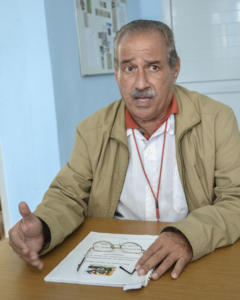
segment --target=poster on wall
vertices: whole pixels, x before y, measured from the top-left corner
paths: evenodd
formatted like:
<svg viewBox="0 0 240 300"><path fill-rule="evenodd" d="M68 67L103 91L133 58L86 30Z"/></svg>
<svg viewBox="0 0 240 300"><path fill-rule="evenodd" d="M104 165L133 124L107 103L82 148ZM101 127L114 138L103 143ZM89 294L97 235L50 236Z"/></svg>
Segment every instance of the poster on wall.
<svg viewBox="0 0 240 300"><path fill-rule="evenodd" d="M126 0L75 0L76 16L80 59L81 71L82 76L91 75L113 73L114 69L113 61L114 57L113 51L115 34L119 30L121 26L127 23L126 4Z"/></svg>

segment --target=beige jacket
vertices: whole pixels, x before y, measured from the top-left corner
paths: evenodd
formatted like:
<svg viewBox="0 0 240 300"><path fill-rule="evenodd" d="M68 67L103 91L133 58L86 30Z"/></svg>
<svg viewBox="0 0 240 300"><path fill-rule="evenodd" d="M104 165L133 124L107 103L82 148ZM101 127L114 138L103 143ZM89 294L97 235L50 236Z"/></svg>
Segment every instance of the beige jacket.
<svg viewBox="0 0 240 300"><path fill-rule="evenodd" d="M182 231L189 241L193 249L193 259L197 259L219 247L231 244L240 237L240 136L234 114L230 108L195 92L191 92L177 85L174 92L178 101L179 113L176 117L176 147L178 168L189 208L189 215L184 219L171 225ZM61 242L83 222L86 216L113 218L122 189L128 165L129 155L125 125L124 102L120 100L93 114L77 126L76 141L69 161L62 169L53 181L42 202L34 212L48 224L51 234L51 242L49 250Z"/></svg>

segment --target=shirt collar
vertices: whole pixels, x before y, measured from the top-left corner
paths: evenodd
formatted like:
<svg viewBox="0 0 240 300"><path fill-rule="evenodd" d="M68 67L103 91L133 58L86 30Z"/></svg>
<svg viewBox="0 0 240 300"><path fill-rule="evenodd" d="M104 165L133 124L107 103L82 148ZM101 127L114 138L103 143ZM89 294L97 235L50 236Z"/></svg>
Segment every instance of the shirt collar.
<svg viewBox="0 0 240 300"><path fill-rule="evenodd" d="M176 97L174 94L172 98L171 104L170 104L166 114L162 121L158 124L152 134L153 135L161 126L169 117L170 115L174 114L178 114L178 106L177 102ZM134 121L127 107L125 107L125 123L126 129L140 129L139 125ZM149 135L145 133L144 136L147 139L151 138L150 137ZM169 125L168 126L169 128Z"/></svg>

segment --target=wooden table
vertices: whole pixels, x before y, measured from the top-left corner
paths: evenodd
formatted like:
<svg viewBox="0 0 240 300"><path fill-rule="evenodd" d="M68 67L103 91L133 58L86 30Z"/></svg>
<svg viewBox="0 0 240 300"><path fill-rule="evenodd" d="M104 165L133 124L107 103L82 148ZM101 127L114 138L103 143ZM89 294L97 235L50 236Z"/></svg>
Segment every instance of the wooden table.
<svg viewBox="0 0 240 300"><path fill-rule="evenodd" d="M91 286L72 284L54 283L44 282L43 278L87 235L89 231L94 231L114 233L143 234L158 234L163 224L156 222L128 221L124 221L113 219L88 219L83 226L68 238L65 242L43 258L45 266L41 272L25 264L10 248L7 240L0 242L0 299L7 300L35 300L39 299L50 300L58 299L71 300L78 299L89 300L93 299L102 300L129 299L148 300L161 299L165 300L176 299L192 300L203 299L223 300L240 299L240 242L228 247L217 250L213 253L189 265L181 276L176 280L171 279L169 272L160 279L156 281L150 281L147 287L137 290L124 292L121 288L113 287Z"/></svg>

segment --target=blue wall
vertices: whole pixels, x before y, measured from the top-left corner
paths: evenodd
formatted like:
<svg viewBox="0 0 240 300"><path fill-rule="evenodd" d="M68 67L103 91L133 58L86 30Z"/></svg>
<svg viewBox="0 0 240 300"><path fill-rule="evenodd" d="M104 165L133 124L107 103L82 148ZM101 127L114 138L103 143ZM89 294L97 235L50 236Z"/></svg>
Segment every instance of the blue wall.
<svg viewBox="0 0 240 300"><path fill-rule="evenodd" d="M33 210L40 201L45 191L58 170L69 158L74 142L76 124L92 113L120 97L117 85L112 74L85 77L81 77L75 16L75 0L9 0L0 2L0 108L0 145L2 149L3 169L9 209L9 224L13 225L19 218L17 204L21 201L26 201ZM128 20L153 17L160 16L160 1L152 0L127 0L127 6Z"/></svg>
<svg viewBox="0 0 240 300"><path fill-rule="evenodd" d="M127 0L126 4L127 8L127 14L128 20L129 22L134 20L142 18L141 15L141 0Z"/></svg>
<svg viewBox="0 0 240 300"><path fill-rule="evenodd" d="M3 168L9 211L5 216L9 216L10 220L5 220L5 224L13 225L19 217L17 203L21 201L27 201L32 209L41 201L44 192L60 167L57 133L55 108L51 68L46 30L44 1L20 0L0 1L0 117L0 143L2 151Z"/></svg>
<svg viewBox="0 0 240 300"><path fill-rule="evenodd" d="M161 0L139 0L140 10L140 18L145 19L150 19L157 20L161 21ZM130 3L131 0L129 0Z"/></svg>
<svg viewBox="0 0 240 300"><path fill-rule="evenodd" d="M49 44L51 57L56 109L58 130L59 145L61 164L62 165L68 161L74 142L76 125L92 113L120 97L117 86L115 82L113 74L109 75L102 75L85 77L81 77L77 35L77 30L75 18L75 7L74 0L45 0L45 5L48 33Z"/></svg>

